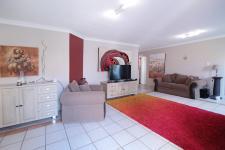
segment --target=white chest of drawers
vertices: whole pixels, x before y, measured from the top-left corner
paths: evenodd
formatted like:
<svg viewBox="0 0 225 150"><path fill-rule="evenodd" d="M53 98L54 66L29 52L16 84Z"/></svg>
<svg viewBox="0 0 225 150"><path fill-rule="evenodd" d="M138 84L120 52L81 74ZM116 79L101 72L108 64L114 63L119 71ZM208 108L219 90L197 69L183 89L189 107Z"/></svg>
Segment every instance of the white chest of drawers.
<svg viewBox="0 0 225 150"><path fill-rule="evenodd" d="M44 82L46 83L41 83L22 85L24 86L6 85L1 85L0 88L0 128L14 125L18 124L37 120L52 117L56 118L54 117L58 116L58 104L57 87L56 83L52 82Z"/></svg>

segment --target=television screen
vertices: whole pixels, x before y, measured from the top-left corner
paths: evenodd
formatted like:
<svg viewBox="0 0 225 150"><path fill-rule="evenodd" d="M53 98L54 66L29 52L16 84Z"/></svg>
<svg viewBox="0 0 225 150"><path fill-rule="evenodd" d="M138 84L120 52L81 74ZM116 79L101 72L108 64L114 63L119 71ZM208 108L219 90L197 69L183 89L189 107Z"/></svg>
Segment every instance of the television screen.
<svg viewBox="0 0 225 150"><path fill-rule="evenodd" d="M112 65L110 68L109 72L110 80L120 80L131 79L131 66L129 65Z"/></svg>

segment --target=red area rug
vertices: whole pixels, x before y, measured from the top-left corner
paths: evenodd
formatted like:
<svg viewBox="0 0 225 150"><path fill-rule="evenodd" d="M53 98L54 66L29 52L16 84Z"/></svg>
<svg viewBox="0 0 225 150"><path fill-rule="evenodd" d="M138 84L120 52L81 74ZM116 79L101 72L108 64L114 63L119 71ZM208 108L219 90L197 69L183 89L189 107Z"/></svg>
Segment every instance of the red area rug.
<svg viewBox="0 0 225 150"><path fill-rule="evenodd" d="M107 102L108 104L129 116L143 125L174 143L186 150L225 150L225 116L214 113L196 108L163 99L146 95L144 94L138 94L140 95L133 96L117 99L111 100Z"/></svg>

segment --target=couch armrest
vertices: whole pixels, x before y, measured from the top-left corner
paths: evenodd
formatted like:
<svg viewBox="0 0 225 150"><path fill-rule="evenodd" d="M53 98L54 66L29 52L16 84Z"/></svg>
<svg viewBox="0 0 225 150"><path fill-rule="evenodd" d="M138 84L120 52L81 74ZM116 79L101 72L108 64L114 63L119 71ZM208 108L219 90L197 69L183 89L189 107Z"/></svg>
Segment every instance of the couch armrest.
<svg viewBox="0 0 225 150"><path fill-rule="evenodd" d="M103 91L103 86L99 85L89 85L92 91Z"/></svg>
<svg viewBox="0 0 225 150"><path fill-rule="evenodd" d="M190 85L191 98L194 99L200 98L200 89L205 87L207 85L207 81L203 79L199 80L197 80L192 82Z"/></svg>
<svg viewBox="0 0 225 150"><path fill-rule="evenodd" d="M90 91L74 92L70 92L64 91L61 96L60 101L62 105L79 105L102 104L105 102L105 92L103 91Z"/></svg>
<svg viewBox="0 0 225 150"><path fill-rule="evenodd" d="M153 80L155 84L154 89L154 91L158 91L158 86L160 81L161 83L162 79L163 78L156 78Z"/></svg>

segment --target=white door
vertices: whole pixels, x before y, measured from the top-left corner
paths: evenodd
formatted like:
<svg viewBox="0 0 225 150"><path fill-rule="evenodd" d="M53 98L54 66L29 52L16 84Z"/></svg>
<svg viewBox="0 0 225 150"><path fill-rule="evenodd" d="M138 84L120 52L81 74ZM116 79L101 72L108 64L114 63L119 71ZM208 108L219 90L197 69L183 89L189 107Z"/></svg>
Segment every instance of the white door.
<svg viewBox="0 0 225 150"><path fill-rule="evenodd" d="M144 56L140 56L140 83L142 84L146 84L147 74L147 58Z"/></svg>
<svg viewBox="0 0 225 150"><path fill-rule="evenodd" d="M22 87L20 90L20 114L21 118L20 119L21 123L26 122L32 121L37 119L37 112L36 108L37 104L36 93L36 88L33 86L29 86L25 87Z"/></svg>
<svg viewBox="0 0 225 150"><path fill-rule="evenodd" d="M4 88L6 89L2 89L1 97L2 103L1 101L2 106L1 111L2 109L2 126L7 126L14 125L19 123L19 107L18 109L19 101L18 99L19 97L18 89L16 88Z"/></svg>

